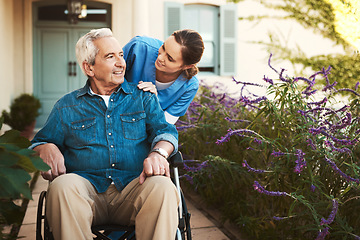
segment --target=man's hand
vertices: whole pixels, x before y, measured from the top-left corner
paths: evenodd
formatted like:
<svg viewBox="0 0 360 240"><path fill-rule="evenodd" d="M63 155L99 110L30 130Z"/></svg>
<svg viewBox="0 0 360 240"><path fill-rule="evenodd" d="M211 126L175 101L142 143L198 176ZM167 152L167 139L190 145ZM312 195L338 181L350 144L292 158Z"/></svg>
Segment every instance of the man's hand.
<svg viewBox="0 0 360 240"><path fill-rule="evenodd" d="M51 143L46 143L48 144L43 144L35 147L33 150L36 151L43 160L43 161L49 165L51 169L49 171L45 172L41 172L41 174L44 179L52 181L52 180L61 175L66 173L66 169L64 161L64 158L62 154L56 145Z"/></svg>
<svg viewBox="0 0 360 240"><path fill-rule="evenodd" d="M143 184L147 177L159 175L161 176L164 175L167 177L170 177L170 171L169 164L166 158L156 152L153 152L149 154L149 156L144 160L143 165L143 170L141 174L140 173L139 182L141 184Z"/></svg>
<svg viewBox="0 0 360 240"><path fill-rule="evenodd" d="M156 95L157 95L157 91L156 87L153 83L149 82L147 82L139 81L139 84L136 86L140 89L144 91L150 91L150 92L155 94Z"/></svg>

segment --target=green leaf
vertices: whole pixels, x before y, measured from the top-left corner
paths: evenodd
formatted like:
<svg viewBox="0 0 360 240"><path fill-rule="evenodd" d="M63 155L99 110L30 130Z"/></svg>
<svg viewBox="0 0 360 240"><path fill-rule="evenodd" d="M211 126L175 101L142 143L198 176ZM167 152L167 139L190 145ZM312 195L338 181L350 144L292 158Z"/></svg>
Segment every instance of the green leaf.
<svg viewBox="0 0 360 240"><path fill-rule="evenodd" d="M16 165L17 163L20 159L17 155L11 152L6 151L6 149L4 147L0 146L0 168L9 167Z"/></svg>
<svg viewBox="0 0 360 240"><path fill-rule="evenodd" d="M47 164L43 162L43 160L39 157L35 155L36 152L30 149L22 149L17 152L19 154L20 160L18 164L18 165L24 169L28 172L34 172L38 170L45 171L49 170L50 168Z"/></svg>
<svg viewBox="0 0 360 240"><path fill-rule="evenodd" d="M32 199L30 188L28 183L31 179L31 177L25 170L21 169L5 168L1 168L0 171L0 199L17 199L21 197L21 195L25 195L24 196L29 199Z"/></svg>
<svg viewBox="0 0 360 240"><path fill-rule="evenodd" d="M4 144L8 145L9 144L14 145L20 148L26 148L30 146L31 145L30 141L26 138L20 135L20 132L16 130L8 130L10 131L6 131L1 137L0 135L0 144Z"/></svg>

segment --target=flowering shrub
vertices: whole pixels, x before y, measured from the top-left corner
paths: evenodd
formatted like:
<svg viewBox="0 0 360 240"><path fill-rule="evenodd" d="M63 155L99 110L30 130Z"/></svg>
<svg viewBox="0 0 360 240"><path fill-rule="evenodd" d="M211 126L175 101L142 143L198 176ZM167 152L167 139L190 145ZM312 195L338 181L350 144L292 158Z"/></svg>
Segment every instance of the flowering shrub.
<svg viewBox="0 0 360 240"><path fill-rule="evenodd" d="M352 89L336 89L336 82L331 83L329 77L331 68L323 69L307 78L303 77L287 77L283 68L279 71L270 65L270 55L269 66L279 75L276 80L263 76L269 98L244 93L249 84L263 87L257 84L234 81L243 85L238 100L223 94L216 94L206 87L191 105L186 116L177 124L182 144L181 150L188 160L184 166L184 176L192 185L209 203L219 207L223 213L224 217L238 224L239 228L253 239L360 239L360 219L357 215L360 209L359 166L359 101L358 84ZM339 93L349 92L349 104L343 106L336 98ZM318 78L326 82L325 86L317 83Z"/></svg>

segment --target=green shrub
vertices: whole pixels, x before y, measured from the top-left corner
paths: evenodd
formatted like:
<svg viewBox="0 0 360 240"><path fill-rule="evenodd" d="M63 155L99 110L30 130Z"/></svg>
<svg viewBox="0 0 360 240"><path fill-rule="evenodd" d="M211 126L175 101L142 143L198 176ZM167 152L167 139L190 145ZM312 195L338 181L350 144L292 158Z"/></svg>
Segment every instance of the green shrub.
<svg viewBox="0 0 360 240"><path fill-rule="evenodd" d="M247 233L251 239L322 239L358 239L360 234L360 220L357 213L360 209L359 166L359 143L357 139L359 135L359 96L356 85L353 89L342 89L341 92L348 92L350 104L342 107L336 98L340 93L329 80L330 68L321 70L308 78L301 77L291 78L284 75L284 70L278 71L270 66L278 75L280 79L274 80L263 77L268 84L267 90L272 99L256 96L245 96L242 91L237 102L233 99L207 90L202 92L192 104L187 114L178 125L181 150L185 156L193 156L201 162L186 161L184 175L192 184L193 188L211 204L220 208L224 217L238 224L240 230ZM318 85L317 80L322 77L327 85ZM322 91L323 96L314 93ZM246 87L249 83L239 83Z"/></svg>
<svg viewBox="0 0 360 240"><path fill-rule="evenodd" d="M3 109L2 116L4 119L4 123L9 125L13 129L20 131L23 131L25 128L33 123L39 115L39 110L41 106L39 99L38 99L32 95L24 93L19 96L20 97L15 98L13 102L10 107L10 113Z"/></svg>

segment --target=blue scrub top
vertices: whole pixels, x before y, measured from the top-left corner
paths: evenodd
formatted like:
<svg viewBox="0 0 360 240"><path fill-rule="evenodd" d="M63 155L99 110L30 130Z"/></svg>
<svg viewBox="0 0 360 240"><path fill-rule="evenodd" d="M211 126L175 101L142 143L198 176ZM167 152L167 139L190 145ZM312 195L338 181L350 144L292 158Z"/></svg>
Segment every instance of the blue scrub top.
<svg viewBox="0 0 360 240"><path fill-rule="evenodd" d="M159 49L162 45L164 41L144 36L136 36L127 43L123 48L124 54L124 58L127 64L125 78L130 82L137 82L141 81L152 82L155 86L156 72L155 62L157 58ZM158 90L158 96L160 104L163 110L176 117L183 116L197 93L199 86L199 82L196 76L193 76L190 80L186 79L184 74L181 74L171 86L162 90Z"/></svg>

